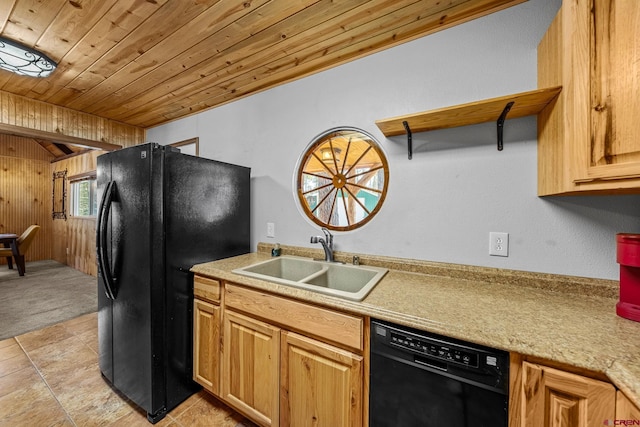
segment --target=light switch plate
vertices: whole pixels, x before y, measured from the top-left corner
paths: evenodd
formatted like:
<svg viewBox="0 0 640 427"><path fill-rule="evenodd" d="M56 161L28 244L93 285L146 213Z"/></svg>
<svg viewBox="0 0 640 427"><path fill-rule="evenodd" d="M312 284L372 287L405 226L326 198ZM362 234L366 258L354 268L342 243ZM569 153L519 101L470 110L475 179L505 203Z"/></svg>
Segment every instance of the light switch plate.
<svg viewBox="0 0 640 427"><path fill-rule="evenodd" d="M271 237L271 238L275 237L275 224L271 222L268 222L267 225L267 237Z"/></svg>

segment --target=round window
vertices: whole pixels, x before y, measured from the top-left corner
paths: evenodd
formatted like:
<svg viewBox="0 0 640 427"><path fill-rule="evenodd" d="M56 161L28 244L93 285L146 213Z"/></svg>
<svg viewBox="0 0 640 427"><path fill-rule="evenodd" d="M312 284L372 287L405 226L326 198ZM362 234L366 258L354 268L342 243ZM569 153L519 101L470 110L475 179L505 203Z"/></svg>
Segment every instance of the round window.
<svg viewBox="0 0 640 427"><path fill-rule="evenodd" d="M372 219L381 207L386 195L389 173L387 160L378 144L372 136L361 130L354 128L341 127L330 130L320 135L313 140L301 158L296 175L297 194L301 207L309 219L320 226L337 231L347 231L360 227Z"/></svg>

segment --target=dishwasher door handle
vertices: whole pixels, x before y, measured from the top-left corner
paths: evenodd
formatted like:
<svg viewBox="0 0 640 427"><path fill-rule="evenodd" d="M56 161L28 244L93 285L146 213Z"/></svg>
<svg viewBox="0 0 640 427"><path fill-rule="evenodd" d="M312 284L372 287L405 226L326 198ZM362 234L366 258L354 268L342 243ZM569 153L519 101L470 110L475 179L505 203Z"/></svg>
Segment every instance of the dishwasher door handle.
<svg viewBox="0 0 640 427"><path fill-rule="evenodd" d="M420 365L422 365L430 368L437 369L441 371L446 372L448 371L447 366L447 364L442 362L430 360L425 358L421 358L420 356L414 356L414 362Z"/></svg>

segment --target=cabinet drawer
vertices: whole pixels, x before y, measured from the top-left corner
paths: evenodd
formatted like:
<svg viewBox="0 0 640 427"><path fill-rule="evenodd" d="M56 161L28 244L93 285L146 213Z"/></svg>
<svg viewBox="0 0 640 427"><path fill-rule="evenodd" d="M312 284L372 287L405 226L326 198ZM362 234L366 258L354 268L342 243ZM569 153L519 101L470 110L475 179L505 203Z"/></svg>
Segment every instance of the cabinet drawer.
<svg viewBox="0 0 640 427"><path fill-rule="evenodd" d="M227 283L225 287L225 305L285 327L291 330L296 331L344 346L359 351L363 351L363 336L364 322L362 318L319 307L289 299Z"/></svg>
<svg viewBox="0 0 640 427"><path fill-rule="evenodd" d="M211 301L218 302L220 301L221 287L220 281L196 275L194 277L194 297L204 299Z"/></svg>

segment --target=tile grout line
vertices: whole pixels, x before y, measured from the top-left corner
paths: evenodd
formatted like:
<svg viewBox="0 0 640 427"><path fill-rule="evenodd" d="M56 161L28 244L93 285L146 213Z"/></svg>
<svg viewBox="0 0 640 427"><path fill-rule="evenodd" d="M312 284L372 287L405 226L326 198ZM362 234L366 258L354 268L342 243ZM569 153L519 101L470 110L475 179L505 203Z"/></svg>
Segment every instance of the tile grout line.
<svg viewBox="0 0 640 427"><path fill-rule="evenodd" d="M14 339L21 349L49 391L51 395L63 411L66 417L71 423L73 426L78 427L74 420L59 400L56 394L54 393L49 384L44 377L41 371L22 344L19 339L19 336L15 336ZM79 338L79 334L74 331L69 329L66 325L63 325L64 329L68 332L75 338L79 339L83 346L87 348L92 352L98 356L94 349L83 340Z"/></svg>
<svg viewBox="0 0 640 427"><path fill-rule="evenodd" d="M79 427L81 421L76 421L72 416L73 411L69 412L70 408L66 408L59 399L52 389L55 385L55 378L51 376L54 386L51 386L45 378L44 373L40 368L39 365L47 366L49 359L45 357L41 360L37 355L32 357L30 353L26 348L31 346L30 342L31 338L25 337L21 340L19 336L11 337L28 361L24 369L27 369L30 365L38 375L32 384L37 384L37 378L38 376L58 406L62 411L60 420L65 419L72 427ZM63 337L51 337L51 340L47 340L49 344L59 343L71 337L79 340L83 347L89 349L93 355L99 356L99 352L95 345L94 337L87 333L89 330L87 326L78 323L68 324L64 321L62 326L66 332ZM176 427L185 427L189 424L179 418L184 414L188 413L203 397L198 395L196 400L179 413L168 413L166 419L171 426ZM131 406L133 402L125 396L117 392L117 390L112 388L119 398L123 400ZM254 424L245 424L242 422L236 422L233 427L246 427ZM114 427L118 425L119 418L111 421L108 425ZM32 349L33 353L42 347L38 346ZM61 355L63 358L65 353L64 349Z"/></svg>
<svg viewBox="0 0 640 427"><path fill-rule="evenodd" d="M46 387L49 391L51 395L62 410L66 417L73 426L78 427L77 425L66 409L61 403L58 398L53 391L40 370L24 347L20 341L17 336L14 338L29 361Z"/></svg>
<svg viewBox="0 0 640 427"><path fill-rule="evenodd" d="M69 329L65 324L64 328L75 337L79 339L83 344L87 348L96 355L96 359L100 355L88 344L83 340L78 337L82 334ZM125 401L135 405L127 396L123 395L116 389L115 390L110 384L109 386L117 396ZM166 417L170 419L172 423L176 423L176 427L186 427L182 423L178 422L179 421L170 415L172 414L167 414ZM73 423L76 427L78 426L74 423Z"/></svg>

